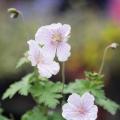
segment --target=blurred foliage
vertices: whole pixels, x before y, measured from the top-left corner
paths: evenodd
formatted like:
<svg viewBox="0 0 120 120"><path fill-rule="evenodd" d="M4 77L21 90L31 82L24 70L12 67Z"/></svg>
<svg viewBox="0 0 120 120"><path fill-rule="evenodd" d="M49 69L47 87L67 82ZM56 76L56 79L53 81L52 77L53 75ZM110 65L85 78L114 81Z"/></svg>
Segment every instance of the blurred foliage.
<svg viewBox="0 0 120 120"><path fill-rule="evenodd" d="M25 16L24 22L20 16L16 19L10 19L8 15L7 17L7 12L3 11L4 12L0 12L1 19L0 20L0 30L1 28L0 37L0 55L1 53L0 62L0 68L1 66L0 72L0 76L2 76L8 74L15 73L16 70L15 67L18 60L23 54L27 49L27 45L26 41L30 39L34 39L34 35L37 29L42 25L48 24L53 22L59 22L71 24L72 28L71 38L70 42L72 46L72 55L67 65L68 69L76 69L76 67L80 66L85 64L88 68L98 68L100 64L103 52L103 50L105 46L114 41L115 42L119 42L120 36L120 26L113 24L109 19L105 19L102 15L102 17L98 14L92 11L88 11L79 9L74 9L73 11L69 11L61 17L61 15L56 16L56 18L53 16L46 16L36 17L36 16L28 18ZM68 67L71 66L71 62L73 67ZM113 54L109 54L109 58L111 55ZM79 50L79 55L78 53Z"/></svg>
<svg viewBox="0 0 120 120"><path fill-rule="evenodd" d="M3 111L3 110L4 109L0 108L0 120L8 120L8 118L6 118L6 117L2 115Z"/></svg>

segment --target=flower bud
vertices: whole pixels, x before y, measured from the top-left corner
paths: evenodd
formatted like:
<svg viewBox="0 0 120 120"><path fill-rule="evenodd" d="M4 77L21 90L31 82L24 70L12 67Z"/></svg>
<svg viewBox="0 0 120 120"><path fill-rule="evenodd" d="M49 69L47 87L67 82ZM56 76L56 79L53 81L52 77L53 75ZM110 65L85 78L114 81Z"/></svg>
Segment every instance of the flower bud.
<svg viewBox="0 0 120 120"><path fill-rule="evenodd" d="M20 13L17 9L13 8L9 8L8 11L8 12L10 15L10 17L14 19L18 17Z"/></svg>
<svg viewBox="0 0 120 120"><path fill-rule="evenodd" d="M113 49L115 49L120 45L117 43L112 43L109 47Z"/></svg>

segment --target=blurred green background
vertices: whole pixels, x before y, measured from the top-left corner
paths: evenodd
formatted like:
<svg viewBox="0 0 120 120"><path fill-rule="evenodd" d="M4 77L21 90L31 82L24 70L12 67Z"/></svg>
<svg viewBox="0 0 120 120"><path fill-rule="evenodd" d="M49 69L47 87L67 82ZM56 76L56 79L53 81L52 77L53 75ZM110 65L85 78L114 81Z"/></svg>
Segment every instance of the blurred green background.
<svg viewBox="0 0 120 120"><path fill-rule="evenodd" d="M0 3L0 91L1 89L0 97L11 82L19 80L22 76L31 71L31 67L27 66L20 69L16 69L16 65L19 59L23 56L24 52L28 49L27 41L34 38L36 32L39 27L48 24L60 22L70 24L72 28L71 37L69 41L72 47L72 53L70 58L67 62L66 69L66 76L67 82L72 81L76 78L80 78L84 76L83 74L85 70L91 70L98 71L100 66L103 53L105 47L113 42L117 42L120 43L120 4L119 0L1 0ZM114 50L109 50L106 59L104 70L106 81L105 80L106 86L106 94L112 99L119 103L120 103L120 98L119 94L120 86L120 73L119 75L120 67L120 48ZM34 102L32 101L31 97L26 98L17 96L12 100L1 101L2 107L6 110L5 114L9 116L8 112L12 113L18 117L33 106ZM17 9L22 12L24 19L19 16L15 19L11 19L7 9L13 7ZM103 120L120 120L119 113L115 116L111 116L111 115L102 110L101 109L102 116L98 119ZM59 74L57 77L60 80ZM21 107L22 104L25 107Z"/></svg>

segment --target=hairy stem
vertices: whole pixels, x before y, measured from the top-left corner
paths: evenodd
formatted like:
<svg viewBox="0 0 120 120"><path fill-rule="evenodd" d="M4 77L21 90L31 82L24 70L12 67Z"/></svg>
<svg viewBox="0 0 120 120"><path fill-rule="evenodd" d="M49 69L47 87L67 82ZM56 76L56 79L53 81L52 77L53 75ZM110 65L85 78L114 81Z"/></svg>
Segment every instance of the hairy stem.
<svg viewBox="0 0 120 120"><path fill-rule="evenodd" d="M100 68L98 73L101 74L105 63L105 60L107 52L110 47L111 46L107 46L104 51L102 60Z"/></svg>
<svg viewBox="0 0 120 120"><path fill-rule="evenodd" d="M62 65L62 69L61 73L62 77L62 85L63 83L62 88L61 94L62 93L63 94L64 87L65 81L65 63L63 61Z"/></svg>

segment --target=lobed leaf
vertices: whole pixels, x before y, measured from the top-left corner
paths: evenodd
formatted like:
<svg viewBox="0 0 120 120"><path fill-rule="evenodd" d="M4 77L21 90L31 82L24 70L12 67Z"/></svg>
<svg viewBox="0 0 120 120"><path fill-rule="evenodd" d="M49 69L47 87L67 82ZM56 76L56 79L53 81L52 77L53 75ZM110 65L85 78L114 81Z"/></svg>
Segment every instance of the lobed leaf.
<svg viewBox="0 0 120 120"><path fill-rule="evenodd" d="M22 57L18 62L16 66L16 68L20 68L21 67L25 64L29 62L27 58L26 57Z"/></svg>
<svg viewBox="0 0 120 120"><path fill-rule="evenodd" d="M22 116L21 120L47 120L47 116L46 116L42 113L38 107L36 107L26 113Z"/></svg>
<svg viewBox="0 0 120 120"><path fill-rule="evenodd" d="M31 89L31 93L34 98L37 99L38 103L42 104L40 103L42 103L50 108L55 108L58 103L59 105L59 99L62 97L61 92L62 88L62 84L60 82L54 83L50 81L45 81L44 84L40 82L34 84Z"/></svg>
<svg viewBox="0 0 120 120"><path fill-rule="evenodd" d="M30 82L29 82L32 77L33 77L33 73L32 73L30 74L29 74L22 78L22 80L18 82L13 83L15 84L10 85L10 86L3 95L2 99L5 99L9 97L10 98L12 98L17 92L22 95L27 96L31 87L31 86Z"/></svg>

